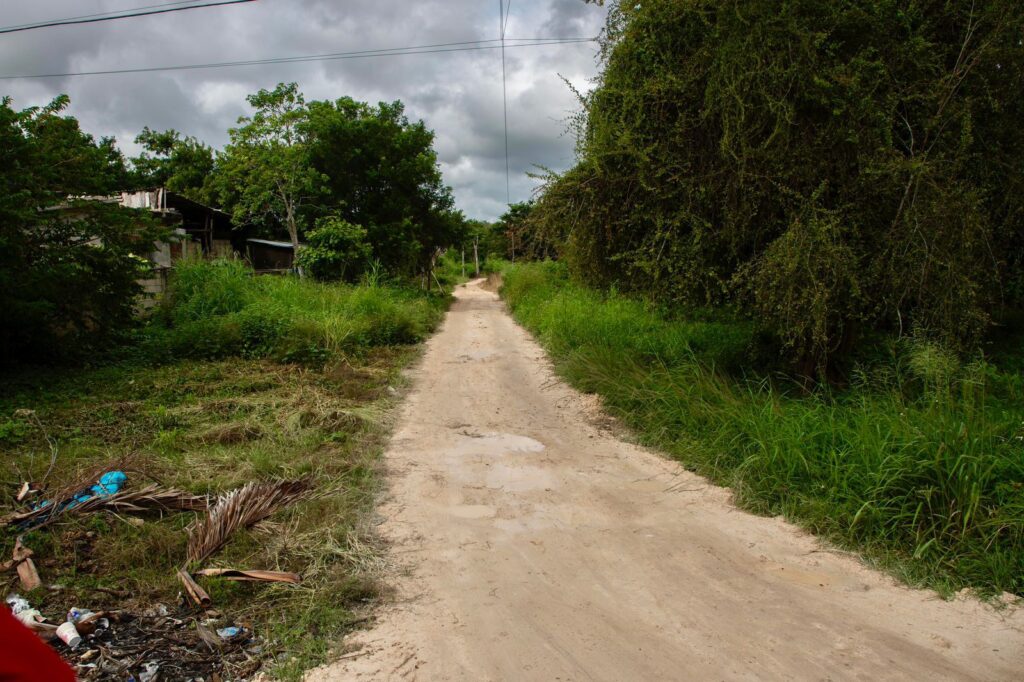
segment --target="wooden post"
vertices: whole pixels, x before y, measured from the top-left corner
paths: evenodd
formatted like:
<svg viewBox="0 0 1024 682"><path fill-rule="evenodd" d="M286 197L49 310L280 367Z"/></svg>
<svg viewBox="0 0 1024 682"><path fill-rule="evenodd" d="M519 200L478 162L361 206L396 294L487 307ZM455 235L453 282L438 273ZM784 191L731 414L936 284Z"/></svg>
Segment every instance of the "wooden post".
<svg viewBox="0 0 1024 682"><path fill-rule="evenodd" d="M478 237L474 237L474 244L473 249L474 253L475 271L474 276L479 277L480 273L480 269L478 253Z"/></svg>
<svg viewBox="0 0 1024 682"><path fill-rule="evenodd" d="M462 275L463 279L466 275L465 270L465 249L463 245L461 252L462 270Z"/></svg>

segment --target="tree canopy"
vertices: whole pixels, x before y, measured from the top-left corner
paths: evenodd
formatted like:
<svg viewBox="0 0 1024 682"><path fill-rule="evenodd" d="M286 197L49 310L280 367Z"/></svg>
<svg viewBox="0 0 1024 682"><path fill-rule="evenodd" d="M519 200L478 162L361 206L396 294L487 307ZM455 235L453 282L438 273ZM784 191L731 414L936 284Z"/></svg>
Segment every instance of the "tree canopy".
<svg viewBox="0 0 1024 682"><path fill-rule="evenodd" d="M137 157L131 159L134 188L164 187L201 203L212 203L214 199L211 181L215 166L213 149L194 137L181 135L178 131L171 129L159 133L146 127L134 140L143 146L143 152Z"/></svg>
<svg viewBox="0 0 1024 682"><path fill-rule="evenodd" d="M434 135L422 121L409 122L401 102L381 103L375 106L345 97L332 102L312 102L309 107L310 163L326 180L326 198L322 210L334 212L351 223L364 227L375 258L387 269L396 272L412 272L427 265L436 250L455 243L463 217L455 211L450 188L444 186L433 145Z"/></svg>
<svg viewBox="0 0 1024 682"><path fill-rule="evenodd" d="M126 164L110 138L97 141L81 131L75 118L61 114L70 101L63 95L46 106L16 111L7 97L0 102L0 362L28 361L47 362L83 355L98 348L133 324L134 306L142 287L136 281L146 271L142 257L148 254L159 231L142 213L103 203L80 201L77 197L106 194L122 187L127 180Z"/></svg>

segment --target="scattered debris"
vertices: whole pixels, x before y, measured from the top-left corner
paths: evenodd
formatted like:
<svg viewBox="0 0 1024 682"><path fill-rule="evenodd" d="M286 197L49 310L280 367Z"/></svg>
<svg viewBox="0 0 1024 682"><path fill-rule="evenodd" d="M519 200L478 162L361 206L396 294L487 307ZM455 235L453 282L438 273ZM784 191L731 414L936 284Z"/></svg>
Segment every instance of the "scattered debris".
<svg viewBox="0 0 1024 682"><path fill-rule="evenodd" d="M76 628L74 623L67 621L59 626L56 631L57 637L70 648L74 649L81 643L82 639Z"/></svg>
<svg viewBox="0 0 1024 682"><path fill-rule="evenodd" d="M189 529L188 562L199 563L208 558L224 545L235 530L248 527L268 517L279 508L311 494L313 487L308 478L288 481L268 482L252 482L219 497L214 505L208 509L206 517L195 524Z"/></svg>
<svg viewBox="0 0 1024 682"><path fill-rule="evenodd" d="M191 600L197 605L205 608L211 604L212 600L207 592L200 586L195 581L188 572L182 569L178 569L177 576L182 583L186 593Z"/></svg>
<svg viewBox="0 0 1024 682"><path fill-rule="evenodd" d="M6 602L12 613L20 622L44 639L53 639L56 635L57 627L51 624L45 623L45 619L39 610L32 608L28 601L16 594L11 594L6 598Z"/></svg>
<svg viewBox="0 0 1024 682"><path fill-rule="evenodd" d="M36 484L27 481L24 482L15 499L20 503L25 501L29 495L40 493L41 488Z"/></svg>
<svg viewBox="0 0 1024 682"><path fill-rule="evenodd" d="M209 577L221 577L228 580L239 581L274 582L280 582L294 584L301 582L301 576L295 573L279 571L257 570L245 570L225 568L210 568L196 571L197 575Z"/></svg>
<svg viewBox="0 0 1024 682"><path fill-rule="evenodd" d="M33 590L41 586L42 582L35 565L31 557L34 553L23 545L20 535L16 540L13 552L13 556L12 560L5 563L2 568L5 572L13 567L17 569L22 589L29 591Z"/></svg>
<svg viewBox="0 0 1024 682"><path fill-rule="evenodd" d="M254 643L250 627L221 621L220 613L207 609L204 621L173 617L168 608L160 603L139 616L125 612L71 607L65 617L50 622L23 597L11 594L6 601L17 618L42 638L48 640L75 669L79 680L129 680L154 682L165 679L217 679L246 677L258 671L269 647ZM152 511L206 511L188 530L187 558L190 565L196 565L220 550L236 530L252 527L286 505L313 495L313 485L310 479L250 483L215 499L153 484L127 490L128 476L119 469L92 472L93 485L78 484L47 495L48 499L0 518L0 524L37 528L57 521L65 514L84 514L102 510L133 513ZM195 574L228 580L296 584L303 578L297 573L259 569L207 568ZM43 586L29 550L18 537L11 560L0 566L6 570L17 568L23 590L30 591ZM175 572L182 585L185 601L206 610L212 598L184 567ZM26 481L18 492L18 500L25 505L40 488ZM129 599L130 593L112 588L95 588L118 599ZM51 585L50 592L61 589Z"/></svg>
<svg viewBox="0 0 1024 682"><path fill-rule="evenodd" d="M29 511L13 513L3 519L3 523L16 524L38 528L49 524L58 519L60 515L71 511L81 514L103 509L121 512L138 513L155 510L166 511L203 511L209 507L209 498L174 489L166 489L154 483L136 490L124 490L108 495L95 495L70 505L65 501L60 503L40 505Z"/></svg>
<svg viewBox="0 0 1024 682"><path fill-rule="evenodd" d="M95 611L73 606L68 612L67 621L58 626L42 622L46 619L18 594L9 594L5 601L17 618L48 640L75 669L79 680L136 680L203 679L210 680L247 678L258 670L267 654L247 626L225 623L214 632L202 623L183 614L176 618L163 604L141 616L122 611Z"/></svg>

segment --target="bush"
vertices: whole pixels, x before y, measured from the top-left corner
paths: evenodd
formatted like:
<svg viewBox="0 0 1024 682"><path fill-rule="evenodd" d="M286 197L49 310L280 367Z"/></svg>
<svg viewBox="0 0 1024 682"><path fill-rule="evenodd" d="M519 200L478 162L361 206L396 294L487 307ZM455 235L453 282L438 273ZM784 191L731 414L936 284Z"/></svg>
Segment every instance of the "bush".
<svg viewBox="0 0 1024 682"><path fill-rule="evenodd" d="M0 364L24 362L47 363L82 360L113 347L135 323L135 307L143 290L137 281L148 273L148 265L143 258L165 232L144 213L97 202L71 201L67 197L107 193L116 188L125 171L123 160L110 139L97 142L81 131L75 118L59 115L70 101L63 95L46 106L15 112L8 98L0 100Z"/></svg>
<svg viewBox="0 0 1024 682"><path fill-rule="evenodd" d="M163 300L164 312L170 315L176 323L200 320L240 311L249 304L252 290L251 281L252 271L244 262L237 260L219 260L215 261L193 260L176 263L169 289Z"/></svg>
<svg viewBox="0 0 1024 682"><path fill-rule="evenodd" d="M355 225L335 216L328 216L317 220L315 228L306 233L306 246L300 250L296 263L313 277L322 281L340 280L350 282L356 282L364 271L371 257L371 247L367 240L367 231L363 227Z"/></svg>

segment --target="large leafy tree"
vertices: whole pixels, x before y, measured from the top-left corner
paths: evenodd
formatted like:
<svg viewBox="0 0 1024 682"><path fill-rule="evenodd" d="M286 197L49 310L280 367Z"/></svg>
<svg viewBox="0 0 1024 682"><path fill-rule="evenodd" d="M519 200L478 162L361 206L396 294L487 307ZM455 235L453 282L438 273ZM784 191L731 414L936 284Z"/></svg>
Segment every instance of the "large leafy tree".
<svg viewBox="0 0 1024 682"><path fill-rule="evenodd" d="M232 209L236 221L283 225L293 245L298 248L300 235L304 232L308 210L311 204L323 196L324 176L310 161L310 139L309 112L302 94L295 83L281 84L272 90L264 89L246 98L255 111L252 116L239 118L239 126L230 130L230 142L220 157L217 182L221 201Z"/></svg>
<svg viewBox="0 0 1024 682"><path fill-rule="evenodd" d="M69 99L62 95L46 106L16 111L7 97L0 102L0 362L37 361L48 362L80 356L104 346L128 328L134 320L134 306L142 289L136 282L146 269L144 260L160 231L142 214L110 204L78 199L83 196L106 194L122 187L128 177L123 159L110 138L97 141L81 131L75 118L61 114Z"/></svg>
<svg viewBox="0 0 1024 682"><path fill-rule="evenodd" d="M192 136L183 136L178 131L171 129L161 132L145 127L134 141L144 148L139 156L131 159L135 187L151 187L162 186L201 203L209 203L212 198L211 178L215 167L213 149Z"/></svg>
<svg viewBox="0 0 1024 682"><path fill-rule="evenodd" d="M443 184L433 143L435 135L420 121L408 121L401 102L383 103L373 106L345 97L332 102L324 101L311 102L308 111L309 159L314 169L325 178L327 195L323 203L324 209L366 229L373 256L389 270L409 273L426 268L439 249L453 244L462 229L462 216L456 211L450 189Z"/></svg>

